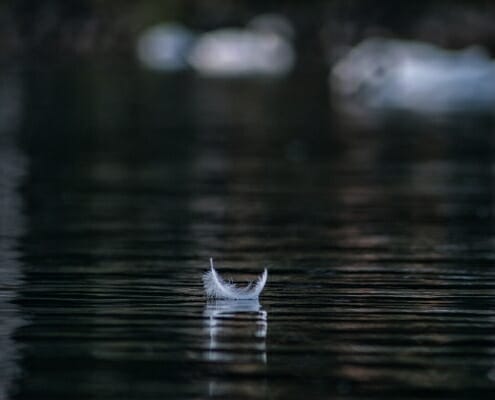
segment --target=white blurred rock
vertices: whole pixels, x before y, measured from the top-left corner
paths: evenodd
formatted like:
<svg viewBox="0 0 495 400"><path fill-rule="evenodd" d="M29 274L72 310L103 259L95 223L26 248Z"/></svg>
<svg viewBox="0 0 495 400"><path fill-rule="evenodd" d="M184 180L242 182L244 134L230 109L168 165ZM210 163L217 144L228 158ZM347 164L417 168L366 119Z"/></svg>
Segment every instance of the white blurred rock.
<svg viewBox="0 0 495 400"><path fill-rule="evenodd" d="M189 59L191 66L201 75L216 77L234 77L267 76L273 77L286 75L292 70L295 60L295 53L289 36L293 34L292 26L284 17L269 14L256 17L245 29L232 28L216 30L202 34L192 49Z"/></svg>
<svg viewBox="0 0 495 400"><path fill-rule="evenodd" d="M332 68L330 83L332 90L344 100L367 108L381 110L407 110L424 113L440 113L462 111L495 110L495 64L481 48L472 47L459 51L445 50L430 44L418 42L374 38L366 40L354 48Z"/></svg>
<svg viewBox="0 0 495 400"><path fill-rule="evenodd" d="M140 61L143 65L150 69L170 72L183 70L187 68L187 55L194 41L195 36L191 31L179 24L175 23L163 23L147 29L139 36L137 47L137 54Z"/></svg>

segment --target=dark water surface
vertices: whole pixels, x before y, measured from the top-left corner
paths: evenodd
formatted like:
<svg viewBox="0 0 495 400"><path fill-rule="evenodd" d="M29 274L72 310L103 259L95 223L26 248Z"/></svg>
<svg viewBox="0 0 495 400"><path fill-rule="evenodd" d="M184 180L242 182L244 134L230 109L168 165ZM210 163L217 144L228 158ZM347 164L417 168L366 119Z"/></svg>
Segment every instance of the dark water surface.
<svg viewBox="0 0 495 400"><path fill-rule="evenodd" d="M4 106L17 96L9 115L0 114L5 131L0 142L0 399L244 399L259 398L292 399L327 398L344 399L491 398L495 393L495 264L494 119L484 116L464 116L451 121L434 121L403 116L374 127L354 127L331 111L324 77L297 76L283 81L237 82L206 81L186 76L171 78L128 69L79 66L9 72L10 87L4 86L0 100ZM242 282L269 268L269 281L259 302L205 304L200 279L212 256L221 272Z"/></svg>

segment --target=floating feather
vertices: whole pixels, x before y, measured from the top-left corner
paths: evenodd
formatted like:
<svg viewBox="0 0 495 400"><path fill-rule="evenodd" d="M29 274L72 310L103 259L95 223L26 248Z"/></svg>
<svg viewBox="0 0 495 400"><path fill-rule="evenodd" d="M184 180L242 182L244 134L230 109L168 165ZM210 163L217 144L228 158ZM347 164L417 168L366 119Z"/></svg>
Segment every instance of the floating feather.
<svg viewBox="0 0 495 400"><path fill-rule="evenodd" d="M214 268L213 259L210 257L210 263L211 269L203 275L203 283L207 297L212 298L221 299L246 300L257 299L261 293L266 283L268 274L267 270L265 267L263 274L259 276L257 280L248 284L246 287L239 287L235 284L224 280L217 272Z"/></svg>

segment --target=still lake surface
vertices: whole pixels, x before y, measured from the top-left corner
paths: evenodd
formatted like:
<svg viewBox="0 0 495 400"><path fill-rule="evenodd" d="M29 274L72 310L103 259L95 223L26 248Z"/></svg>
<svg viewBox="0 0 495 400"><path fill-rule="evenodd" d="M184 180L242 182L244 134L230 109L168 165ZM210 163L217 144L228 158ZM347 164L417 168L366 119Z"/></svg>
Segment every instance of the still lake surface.
<svg viewBox="0 0 495 400"><path fill-rule="evenodd" d="M357 124L333 111L324 76L297 75L286 80L249 82L204 80L188 76L166 77L133 69L78 66L3 72L9 85L2 85L3 129L0 148L0 399L267 399L325 398L346 399L492 398L495 393L495 119L489 116L458 116L437 121L403 115L373 124ZM205 302L200 276L208 267L208 257L214 257L221 274L246 282L268 267L270 277L259 302Z"/></svg>

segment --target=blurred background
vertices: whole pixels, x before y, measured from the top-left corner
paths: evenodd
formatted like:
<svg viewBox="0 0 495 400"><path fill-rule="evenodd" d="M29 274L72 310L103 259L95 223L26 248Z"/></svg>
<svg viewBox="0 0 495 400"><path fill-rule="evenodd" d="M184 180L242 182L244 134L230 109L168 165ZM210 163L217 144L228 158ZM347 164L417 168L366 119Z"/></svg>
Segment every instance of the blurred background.
<svg viewBox="0 0 495 400"><path fill-rule="evenodd" d="M493 5L487 1L435 1L417 4L400 5L392 1L308 1L303 4L296 1L238 1L216 0L209 2L200 0L172 1L165 2L145 0L137 4L131 1L94 0L50 1L19 0L2 2L2 58L9 61L15 56L42 56L46 58L72 55L103 56L129 61L133 59L134 49L140 33L151 26L163 23L179 23L198 33L217 28L243 26L251 19L261 14L276 13L288 19L297 34L297 41L301 48L311 50L316 63L322 39L336 47L354 44L365 37L375 35L392 35L404 38L425 40L448 47L458 48L476 43L493 48L493 30L491 22L493 17Z"/></svg>
<svg viewBox="0 0 495 400"><path fill-rule="evenodd" d="M444 1L406 2L369 0L289 1L177 0L14 0L0 2L0 399L295 398L491 398L495 389L495 195L494 191L495 77L495 3L488 1ZM259 304L205 304L200 274L208 267L208 257L214 257L221 272L245 282L268 266L270 278Z"/></svg>

